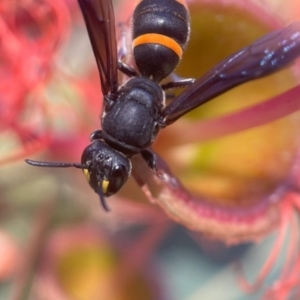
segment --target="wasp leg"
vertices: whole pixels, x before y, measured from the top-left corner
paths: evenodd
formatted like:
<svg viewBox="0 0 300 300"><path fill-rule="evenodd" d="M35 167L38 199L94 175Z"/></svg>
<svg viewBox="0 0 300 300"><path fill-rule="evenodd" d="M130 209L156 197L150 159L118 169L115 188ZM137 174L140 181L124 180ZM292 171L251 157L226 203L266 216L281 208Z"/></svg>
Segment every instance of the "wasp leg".
<svg viewBox="0 0 300 300"><path fill-rule="evenodd" d="M123 73L129 77L137 77L138 75L136 71L131 67L124 63L120 61L118 61L118 69Z"/></svg>
<svg viewBox="0 0 300 300"><path fill-rule="evenodd" d="M166 163L162 160L162 158L158 155L150 148L141 151L141 154L143 158L149 167L154 173L154 174L162 180L175 187L178 187L180 184L177 179L173 175Z"/></svg>
<svg viewBox="0 0 300 300"><path fill-rule="evenodd" d="M121 34L120 41L120 47L118 53L118 60L121 60L128 55L129 51L128 50L128 38L126 25L122 22L121 21L118 25L118 26L120 29Z"/></svg>
<svg viewBox="0 0 300 300"><path fill-rule="evenodd" d="M180 88L188 86L194 83L195 81L195 79L193 78L188 78L184 79L180 79L179 81L172 81L165 84L162 84L161 87L164 91L165 90L176 88Z"/></svg>
<svg viewBox="0 0 300 300"><path fill-rule="evenodd" d="M118 69L123 73L129 77L134 77L138 76L137 72L132 68L125 63L122 62L123 59L129 54L128 47L128 39L126 27L128 27L123 23L119 23L118 25L120 28L121 33L120 44L120 48L118 52Z"/></svg>
<svg viewBox="0 0 300 300"><path fill-rule="evenodd" d="M156 154L151 151L147 149L145 149L141 151L141 154L143 158L151 170L156 174L158 174L158 172L156 164Z"/></svg>

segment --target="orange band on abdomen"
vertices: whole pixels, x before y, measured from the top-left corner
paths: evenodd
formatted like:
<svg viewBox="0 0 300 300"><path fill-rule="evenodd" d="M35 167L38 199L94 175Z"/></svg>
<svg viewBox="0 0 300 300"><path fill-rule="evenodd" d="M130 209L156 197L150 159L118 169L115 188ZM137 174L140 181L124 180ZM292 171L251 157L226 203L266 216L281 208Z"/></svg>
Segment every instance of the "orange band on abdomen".
<svg viewBox="0 0 300 300"><path fill-rule="evenodd" d="M159 34L153 33L147 33L149 34L144 34L134 39L132 43L133 48L138 45L150 43L151 44L159 44L164 46L172 50L177 54L179 58L181 58L183 51L180 45L173 39L167 36Z"/></svg>

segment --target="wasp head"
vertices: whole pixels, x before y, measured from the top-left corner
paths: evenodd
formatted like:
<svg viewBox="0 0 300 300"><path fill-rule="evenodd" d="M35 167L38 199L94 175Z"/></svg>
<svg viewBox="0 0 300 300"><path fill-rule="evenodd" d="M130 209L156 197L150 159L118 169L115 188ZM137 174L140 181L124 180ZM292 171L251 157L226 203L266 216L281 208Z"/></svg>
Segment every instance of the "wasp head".
<svg viewBox="0 0 300 300"><path fill-rule="evenodd" d="M86 166L83 171L91 187L100 197L103 207L108 211L104 200L104 196L109 196L117 193L127 180L131 173L131 162L125 155L115 150L102 141L100 140L96 140L86 147L82 154L81 163Z"/></svg>

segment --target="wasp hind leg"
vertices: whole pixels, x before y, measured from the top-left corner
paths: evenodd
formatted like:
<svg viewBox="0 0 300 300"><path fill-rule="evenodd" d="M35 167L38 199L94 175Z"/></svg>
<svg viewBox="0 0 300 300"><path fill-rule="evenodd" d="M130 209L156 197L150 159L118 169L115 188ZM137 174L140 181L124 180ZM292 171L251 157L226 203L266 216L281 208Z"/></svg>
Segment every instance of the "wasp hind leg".
<svg viewBox="0 0 300 300"><path fill-rule="evenodd" d="M121 22L117 25L120 27L121 34L120 43L120 47L118 53L118 69L124 74L129 77L137 77L138 73L131 67L126 63L123 62L124 59L126 62L126 56L127 58L130 53L130 51L128 51L128 40L127 29L125 24Z"/></svg>

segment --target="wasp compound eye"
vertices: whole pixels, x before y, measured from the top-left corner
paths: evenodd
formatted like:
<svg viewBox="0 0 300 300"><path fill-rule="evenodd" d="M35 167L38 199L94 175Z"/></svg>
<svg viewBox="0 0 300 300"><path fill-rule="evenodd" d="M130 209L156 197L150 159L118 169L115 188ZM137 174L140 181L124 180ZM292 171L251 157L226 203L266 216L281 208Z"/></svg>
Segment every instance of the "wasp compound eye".
<svg viewBox="0 0 300 300"><path fill-rule="evenodd" d="M122 164L121 166L117 166L117 168L112 171L110 180L108 183L108 185L106 191L104 191L104 194L107 196L117 193L127 180L128 178L128 176L125 168Z"/></svg>

